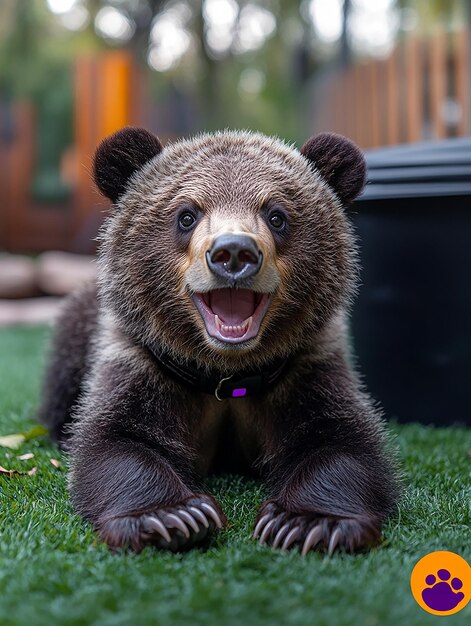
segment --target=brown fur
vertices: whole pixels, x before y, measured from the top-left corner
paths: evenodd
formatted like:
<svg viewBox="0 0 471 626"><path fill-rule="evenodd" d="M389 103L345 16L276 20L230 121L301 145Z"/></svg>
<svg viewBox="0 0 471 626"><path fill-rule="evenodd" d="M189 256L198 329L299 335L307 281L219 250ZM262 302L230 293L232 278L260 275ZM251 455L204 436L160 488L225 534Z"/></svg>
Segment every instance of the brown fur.
<svg viewBox="0 0 471 626"><path fill-rule="evenodd" d="M129 129L104 142L97 152L94 171L100 188L117 203L101 235L98 299L90 288L73 297L61 318L40 416L57 439L71 450L70 491L77 510L94 523L103 539L113 548L126 545L138 550L148 543L171 549L185 549L206 539L224 517L217 503L198 486L200 477L210 471L255 472L265 477L270 496L261 508L256 535L275 545L290 536L286 546L303 545L313 528L318 527L318 541L306 548L356 550L378 542L382 523L398 498L394 464L387 452L382 420L349 366L345 317L357 278L355 242L340 201L351 200L364 184L364 162L357 148L343 138L322 136L305 144L304 155L277 140L246 132L224 132L182 141L162 149L141 130ZM240 344L225 345L210 337L190 297L193 292L226 287L223 281L209 270L204 257L218 233L247 233L264 253L260 272L238 286L274 295L257 337ZM288 358L287 370L274 389L257 396L221 402L168 378L151 353L164 348L176 358L223 377L248 367L262 367L280 356ZM175 525L175 516L187 521L195 507L208 514L208 504L218 516L187 535ZM276 204L290 219L283 235L271 231L265 215ZM176 224L181 208L192 207L198 220L190 235L179 231ZM171 533L170 544L155 528L161 522ZM65 363L65 377L57 377Z"/></svg>

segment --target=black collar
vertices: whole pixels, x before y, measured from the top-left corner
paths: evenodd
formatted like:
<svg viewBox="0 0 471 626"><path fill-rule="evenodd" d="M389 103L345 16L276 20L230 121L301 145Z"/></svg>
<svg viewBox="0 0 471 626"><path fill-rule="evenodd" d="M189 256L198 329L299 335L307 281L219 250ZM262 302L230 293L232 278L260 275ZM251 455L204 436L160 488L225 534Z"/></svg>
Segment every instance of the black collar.
<svg viewBox="0 0 471 626"><path fill-rule="evenodd" d="M238 398L256 395L270 390L280 378L284 371L287 364L288 359L278 359L263 369L255 369L239 371L229 376L221 376L221 374L206 374L195 366L180 363L167 353L149 348L150 352L164 371L175 380L201 392L213 395L219 400L231 398Z"/></svg>

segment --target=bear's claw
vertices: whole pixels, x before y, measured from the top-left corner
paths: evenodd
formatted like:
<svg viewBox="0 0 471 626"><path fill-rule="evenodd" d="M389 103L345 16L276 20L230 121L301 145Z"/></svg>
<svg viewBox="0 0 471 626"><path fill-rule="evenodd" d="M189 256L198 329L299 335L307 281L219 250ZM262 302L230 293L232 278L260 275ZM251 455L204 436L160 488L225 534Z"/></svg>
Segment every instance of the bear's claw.
<svg viewBox="0 0 471 626"><path fill-rule="evenodd" d="M323 533L320 525L315 525L309 532L306 538L302 547L302 551L301 552L303 556L307 554L307 552L313 548L315 548L322 538Z"/></svg>
<svg viewBox="0 0 471 626"><path fill-rule="evenodd" d="M280 529L276 535L272 544L273 547L275 548L279 547L280 544L283 539L288 532L290 527L289 523L285 523Z"/></svg>
<svg viewBox="0 0 471 626"><path fill-rule="evenodd" d="M217 528L221 528L223 527L223 523L219 517L219 516L215 508L207 503L206 502L202 502L200 506L206 513L213 520L216 525Z"/></svg>
<svg viewBox="0 0 471 626"><path fill-rule="evenodd" d="M340 541L341 532L339 528L337 526L333 532L330 539L328 547L328 555L331 556L335 550Z"/></svg>
<svg viewBox="0 0 471 626"><path fill-rule="evenodd" d="M147 545L151 545L174 552L185 550L203 542L216 530L224 527L226 523L226 518L213 498L204 494L200 494L191 497L185 501L173 506L155 507L155 509L137 512L107 518L102 521L99 528L100 536L112 549L129 548L137 552L141 550Z"/></svg>
<svg viewBox="0 0 471 626"><path fill-rule="evenodd" d="M195 518L205 526L205 528L209 528L209 522L204 513L197 508L193 506L190 506L189 509L191 512L194 518Z"/></svg>
<svg viewBox="0 0 471 626"><path fill-rule="evenodd" d="M187 525L191 527L195 532L199 532L199 527L195 519L190 513L185 510L180 508L177 512L181 519L183 519ZM209 526L205 526L206 528Z"/></svg>
<svg viewBox="0 0 471 626"><path fill-rule="evenodd" d="M190 537L190 532L188 528L181 518L177 514L171 513L167 513L169 514L165 515L163 520L165 524L168 528L175 528L181 531L188 540Z"/></svg>
<svg viewBox="0 0 471 626"><path fill-rule="evenodd" d="M285 539L281 547L282 550L284 551L288 550L291 545L298 539L301 533L300 532L300 528L299 526L295 526L288 534Z"/></svg>
<svg viewBox="0 0 471 626"><path fill-rule="evenodd" d="M270 514L266 514L261 517L260 518L256 524L253 534L253 538L256 539L258 538L262 529L271 517Z"/></svg>
<svg viewBox="0 0 471 626"><path fill-rule="evenodd" d="M311 549L326 551L330 557L336 550L352 552L374 546L379 542L381 534L379 521L366 515L362 517L341 517L322 515L310 512L288 512L271 500L263 505L252 537L259 540L260 544L266 543L284 551L296 547L300 548L302 555L306 555Z"/></svg>
<svg viewBox="0 0 471 626"><path fill-rule="evenodd" d="M169 544L171 542L171 538L169 533L167 529L163 523L156 517L152 515L143 516L142 521L142 530L151 534L155 532L159 533Z"/></svg>

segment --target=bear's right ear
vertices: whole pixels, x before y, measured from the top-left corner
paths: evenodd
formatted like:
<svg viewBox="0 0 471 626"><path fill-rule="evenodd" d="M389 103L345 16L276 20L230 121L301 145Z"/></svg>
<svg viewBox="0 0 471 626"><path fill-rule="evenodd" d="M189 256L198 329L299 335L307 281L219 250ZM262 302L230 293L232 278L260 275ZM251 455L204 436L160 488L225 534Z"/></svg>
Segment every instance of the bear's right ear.
<svg viewBox="0 0 471 626"><path fill-rule="evenodd" d="M334 191L343 205L348 205L360 194L366 182L366 164L364 156L358 147L351 141L345 137L334 133L322 133L306 141L300 151L315 167L323 178Z"/></svg>
<svg viewBox="0 0 471 626"><path fill-rule="evenodd" d="M162 145L158 138L144 129L140 128L127 127L120 130L102 141L95 153L93 168L95 182L102 193L114 203L125 191L129 180L133 173L140 169L150 160L161 152Z"/></svg>

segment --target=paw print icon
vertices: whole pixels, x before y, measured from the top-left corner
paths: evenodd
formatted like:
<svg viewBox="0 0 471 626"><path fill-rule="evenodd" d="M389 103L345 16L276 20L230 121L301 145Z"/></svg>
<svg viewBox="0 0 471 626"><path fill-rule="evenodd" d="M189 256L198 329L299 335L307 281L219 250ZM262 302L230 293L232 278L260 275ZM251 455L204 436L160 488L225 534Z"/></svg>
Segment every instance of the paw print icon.
<svg viewBox="0 0 471 626"><path fill-rule="evenodd" d="M438 551L427 554L416 563L411 575L411 590L416 601L425 611L437 615L450 615L462 610L468 603L471 598L471 568L465 559L455 553L446 551Z"/></svg>
<svg viewBox="0 0 471 626"><path fill-rule="evenodd" d="M438 580L432 573L425 578L425 583L430 586L425 588L422 592L422 597L426 605L430 608L441 612L445 611L449 611L455 608L464 598L464 593L460 592L455 593L453 590L458 590L462 588L463 583L460 579L455 577L450 581L451 575L449 571L445 569L440 569L437 573Z"/></svg>

